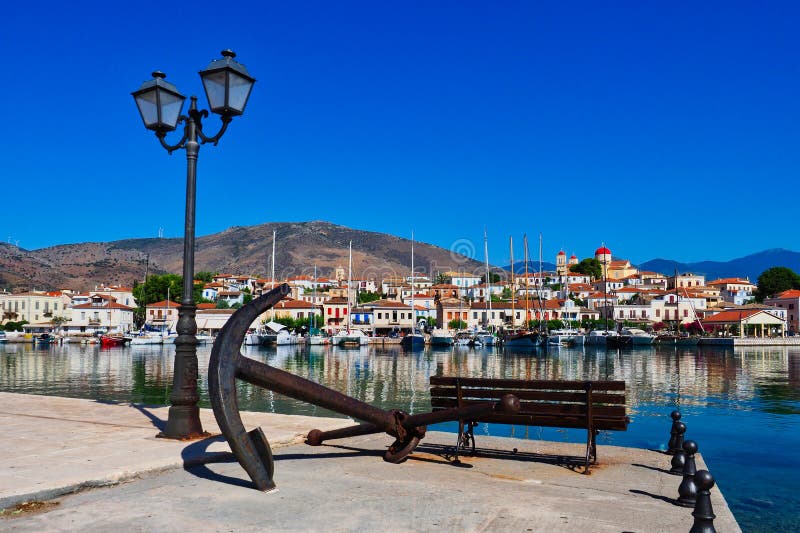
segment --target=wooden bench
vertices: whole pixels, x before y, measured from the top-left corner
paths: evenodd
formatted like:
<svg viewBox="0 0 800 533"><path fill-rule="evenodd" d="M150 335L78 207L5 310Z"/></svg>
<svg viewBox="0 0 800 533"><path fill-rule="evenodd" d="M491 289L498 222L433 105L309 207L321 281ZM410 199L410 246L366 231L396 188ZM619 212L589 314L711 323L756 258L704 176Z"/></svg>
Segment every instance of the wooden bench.
<svg viewBox="0 0 800 533"><path fill-rule="evenodd" d="M430 376L431 403L433 411L489 401L496 402L505 394L514 394L520 401L520 411L514 414L492 413L477 418L459 420L459 429L454 462L458 463L458 454L461 449L470 448L473 454L475 449L474 427L480 423L493 423L532 426L587 429L587 437L584 473L589 474L590 465L597 462L596 435L601 430L625 431L630 420L626 414L625 381L576 381L503 379Z"/></svg>

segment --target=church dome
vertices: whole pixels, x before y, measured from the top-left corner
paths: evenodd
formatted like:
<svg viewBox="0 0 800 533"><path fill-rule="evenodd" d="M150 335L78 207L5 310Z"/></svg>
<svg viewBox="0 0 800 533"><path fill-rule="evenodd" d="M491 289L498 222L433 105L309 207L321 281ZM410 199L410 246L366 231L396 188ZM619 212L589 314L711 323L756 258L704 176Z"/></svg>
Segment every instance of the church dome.
<svg viewBox="0 0 800 533"><path fill-rule="evenodd" d="M611 251L606 247L602 246L595 251L595 256L602 255L611 255Z"/></svg>

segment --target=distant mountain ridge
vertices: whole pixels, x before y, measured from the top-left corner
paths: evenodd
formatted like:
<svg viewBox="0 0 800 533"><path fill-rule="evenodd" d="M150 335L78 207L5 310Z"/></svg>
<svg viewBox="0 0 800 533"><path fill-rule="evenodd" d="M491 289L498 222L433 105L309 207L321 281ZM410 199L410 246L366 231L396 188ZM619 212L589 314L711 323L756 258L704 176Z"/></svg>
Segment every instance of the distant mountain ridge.
<svg viewBox="0 0 800 533"><path fill-rule="evenodd" d="M676 268L681 273L689 272L706 276L707 281L720 278L735 277L747 277L752 283L756 283L761 273L769 268L777 266L787 267L800 274L800 253L785 249L776 248L766 250L724 262L716 261L704 261L688 263L683 263L665 259L655 259L637 265L640 270L659 272L666 275L674 275Z"/></svg>
<svg viewBox="0 0 800 533"><path fill-rule="evenodd" d="M747 277L752 283L756 283L758 278L763 271L776 266L787 267L800 274L800 253L784 249L777 248L762 251L728 261L704 261L687 263L666 259L654 259L634 266L643 271L652 271L667 275L674 275L676 269L681 273L691 273L704 275L707 281L721 278L736 277ZM521 274L526 270L524 261L514 263L514 270L516 274ZM528 261L528 272L537 272L539 268L538 261ZM548 262L543 262L542 267L544 271L556 271L556 265ZM510 264L503 269L510 271Z"/></svg>
<svg viewBox="0 0 800 533"><path fill-rule="evenodd" d="M270 274L273 230L277 231L275 260L276 278L281 279L301 275L313 276L315 264L320 277L332 277L335 267L348 267L348 243L352 240L353 260L353 277L381 279L385 277L411 275L411 240L381 233L358 230L321 221L299 222L271 223L245 227L232 227L220 233L198 237L196 241L195 271L207 271L267 278ZM108 242L61 245L30 251L0 242L0 288L57 290L64 289L88 290L99 284L117 284L127 286L144 279L145 274L182 273L183 239L142 238ZM451 250L420 242L414 242L415 271L435 274L439 271L456 270L483 274L484 264Z"/></svg>

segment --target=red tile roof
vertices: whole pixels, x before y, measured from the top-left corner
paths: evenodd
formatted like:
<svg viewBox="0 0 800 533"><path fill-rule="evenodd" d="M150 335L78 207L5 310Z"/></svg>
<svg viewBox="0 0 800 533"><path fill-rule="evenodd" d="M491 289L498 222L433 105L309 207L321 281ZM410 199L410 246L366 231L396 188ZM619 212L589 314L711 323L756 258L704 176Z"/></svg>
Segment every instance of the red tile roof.
<svg viewBox="0 0 800 533"><path fill-rule="evenodd" d="M738 322L763 311L758 309L749 309L747 310L731 310L723 311L703 320L703 323L723 323Z"/></svg>
<svg viewBox="0 0 800 533"><path fill-rule="evenodd" d="M800 298L800 290L792 289L781 292L776 296L779 298Z"/></svg>

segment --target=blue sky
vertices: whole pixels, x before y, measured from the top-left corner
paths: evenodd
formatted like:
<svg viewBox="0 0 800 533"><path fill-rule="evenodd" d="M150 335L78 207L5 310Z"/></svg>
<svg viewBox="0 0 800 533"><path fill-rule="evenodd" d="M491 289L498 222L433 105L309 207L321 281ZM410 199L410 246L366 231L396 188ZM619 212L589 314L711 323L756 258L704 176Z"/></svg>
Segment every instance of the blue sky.
<svg viewBox="0 0 800 533"><path fill-rule="evenodd" d="M206 235L234 226L277 221L326 220L356 228L408 236L414 228L417 240L483 255L482 229L488 229L491 262L508 262L508 236L515 236L515 259L522 258L522 233L529 234L531 255L538 256L538 233L543 235L545 260L552 260L559 248L586 258L604 241L615 254L637 263L659 257L683 261L726 260L776 246L798 250L796 190L800 166L800 2L263 2L222 4L203 1L190 3L38 2L9 4L0 20L6 60L0 75L5 133L0 149L4 185L0 237L29 250L57 244L158 236L183 236L185 152L168 155L141 123L130 94L158 68L186 95L196 94L206 106L197 72L230 47L258 80L244 116L234 120L218 147L203 146L198 165L197 235ZM217 120L214 116L204 128L215 132Z"/></svg>

